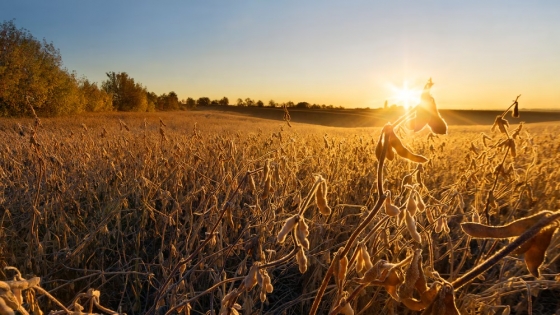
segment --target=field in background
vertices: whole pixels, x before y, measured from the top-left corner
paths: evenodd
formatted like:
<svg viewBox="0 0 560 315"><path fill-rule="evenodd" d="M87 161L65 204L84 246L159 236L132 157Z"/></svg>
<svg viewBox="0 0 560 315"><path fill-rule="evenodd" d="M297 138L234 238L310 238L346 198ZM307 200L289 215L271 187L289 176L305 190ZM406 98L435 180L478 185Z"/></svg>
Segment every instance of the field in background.
<svg viewBox="0 0 560 315"><path fill-rule="evenodd" d="M0 119L0 174L0 279L12 274L2 267L17 266L25 278L41 276L41 285L67 306L76 295L92 288L101 290L100 304L130 314L141 314L153 309L158 296L162 298L157 305L157 314L188 310L180 304L191 306L193 314L205 314L209 309L220 310L220 302L242 282L254 262L274 262L292 253L292 237L280 245L276 238L286 219L294 215L320 175L328 182L328 201L333 213L327 216L318 213L314 197L304 216L310 228L305 274L293 258L268 269L274 291L264 292L258 287L239 296L240 313L307 314L333 255L373 205L377 195L375 147L383 124L399 114L364 114L291 110L291 127L281 120L282 110L235 108L235 116L216 107L196 111L141 114L115 113L44 119L37 127L32 119ZM387 218L383 229L359 240L368 247L372 261L399 262L409 256L411 248L421 248L429 283L440 277L452 281L476 265L478 256L485 257L491 246L465 236L459 224L480 216L498 164L505 158L497 145L500 135L489 130L497 113L440 111L451 125L448 136L431 137L427 130L414 134L402 130L398 132L406 146L430 159L417 177L416 165L398 157L384 167L385 186L398 206L405 205L409 191L403 184L407 174L426 204L426 210L416 218L424 244L416 246L402 226ZM517 142L517 158L505 157L508 171L499 177L495 206L491 210L491 223L500 224L544 210L560 209L559 181L560 123L529 123L524 125ZM559 307L560 284L556 279L560 270L560 236L554 236L538 280L529 274L521 257L507 257L455 295L458 308L466 313L503 314L507 308L514 314L526 314L528 309L540 314L553 314ZM391 298L383 286L369 287L352 305L361 314L417 314ZM512 131L519 121L544 121L560 115L527 113L520 119L510 119ZM327 313L336 295L336 286L330 285L318 313ZM356 287L357 270L349 265L347 288ZM427 214L448 225L449 232L437 231ZM39 300L43 310L61 309L47 298ZM297 123L313 121L317 124L360 128L340 128ZM497 240L492 249L504 247L508 240ZM386 217L382 210L371 226ZM466 122L485 125L467 127ZM263 174L269 167L271 179ZM216 225L216 233L207 233ZM182 260L195 253L188 262ZM483 140L482 132L491 138Z"/></svg>
<svg viewBox="0 0 560 315"><path fill-rule="evenodd" d="M403 114L402 110L394 109L307 109L289 108L292 121L296 122L326 126L341 127L379 127ZM442 116L449 125L492 125L496 116L502 114L502 111L480 110L439 110ZM283 108L269 108L226 106L201 106L196 111L209 112L220 112L238 115L275 120L282 120L283 114ZM560 121L560 111L524 111L521 119L512 119L512 123L522 121L528 123L549 122Z"/></svg>

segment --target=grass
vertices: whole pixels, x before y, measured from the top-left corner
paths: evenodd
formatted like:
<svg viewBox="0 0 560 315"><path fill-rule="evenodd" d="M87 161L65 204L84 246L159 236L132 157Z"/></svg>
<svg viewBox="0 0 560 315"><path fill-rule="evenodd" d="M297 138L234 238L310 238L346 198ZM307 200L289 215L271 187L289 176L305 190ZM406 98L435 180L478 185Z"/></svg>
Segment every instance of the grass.
<svg viewBox="0 0 560 315"><path fill-rule="evenodd" d="M97 313L159 314L178 313L204 314L210 310L233 313L308 314L315 305L318 313L327 314L337 307L360 314L417 314L422 309L435 314L434 304L451 295L460 313L502 314L506 309L516 314L554 314L557 308L560 236L553 234L538 279L528 271L523 254L488 262L490 256L513 241L506 238L476 238L462 231L461 223L503 225L545 210L559 210L558 156L560 127L553 123L526 123L515 140L516 157L504 143L520 123L511 117L507 136L486 126L450 125L448 135L433 136L427 129L414 133L395 127L395 134L412 153L429 158L427 163L415 163L397 156L387 161L388 145L381 141L383 154L376 153L377 144L387 133L379 127L340 128L297 123L297 112L291 112L292 124L206 110L174 113L132 114L116 113L45 119L0 120L0 135L3 140L0 163L0 277L15 290L15 282L41 277L40 285L32 284L17 307L31 311L35 309ZM384 213L385 191L391 191L391 203L404 213L403 224ZM486 263L490 266L456 288L449 286ZM411 214L411 197L417 207L423 202L425 209ZM424 279L431 293L424 293L417 279ZM288 230L284 242L278 243L280 229ZM535 234L524 234L519 243L533 240ZM283 227L291 217L293 226ZM19 274L6 266L18 267ZM396 122L398 115L387 119Z"/></svg>

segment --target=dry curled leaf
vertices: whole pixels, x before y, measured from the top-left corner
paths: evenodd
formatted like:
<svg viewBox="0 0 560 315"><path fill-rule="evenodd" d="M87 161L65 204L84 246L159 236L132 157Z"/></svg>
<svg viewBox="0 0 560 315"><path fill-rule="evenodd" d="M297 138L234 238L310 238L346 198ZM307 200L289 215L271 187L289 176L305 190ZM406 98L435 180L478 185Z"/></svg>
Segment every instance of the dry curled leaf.
<svg viewBox="0 0 560 315"><path fill-rule="evenodd" d="M401 285L403 281L403 277L401 272L397 265L388 262L384 260L380 260L380 261L367 271L362 278L358 278L356 281L359 283L374 285L379 285L383 286L387 291L395 300L399 301L400 299L397 293L397 288Z"/></svg>
<svg viewBox="0 0 560 315"><path fill-rule="evenodd" d="M401 141L396 135L394 132L391 132L389 136L389 143L391 147L395 150L397 154L404 158L417 163L424 163L428 161L426 157L412 153L409 149L404 146Z"/></svg>
<svg viewBox="0 0 560 315"><path fill-rule="evenodd" d="M454 294L454 290L452 285L448 283L444 283L438 291L436 296L432 302L422 313L422 315L460 315L455 303Z"/></svg>
<svg viewBox="0 0 560 315"><path fill-rule="evenodd" d="M421 102L415 109L415 117L407 121L406 126L416 132L422 130L427 124L434 134L440 134L442 135L447 133L447 124L440 115L436 105L435 101L430 92L430 90L433 85L431 78L427 82L421 95Z"/></svg>

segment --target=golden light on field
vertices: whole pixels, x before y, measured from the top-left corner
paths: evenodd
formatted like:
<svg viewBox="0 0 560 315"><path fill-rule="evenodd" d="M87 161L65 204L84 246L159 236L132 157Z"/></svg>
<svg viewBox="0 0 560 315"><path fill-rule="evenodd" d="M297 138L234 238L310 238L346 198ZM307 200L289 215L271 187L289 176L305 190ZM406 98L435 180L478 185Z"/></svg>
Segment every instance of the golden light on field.
<svg viewBox="0 0 560 315"><path fill-rule="evenodd" d="M398 87L391 84L392 96L390 101L394 104L402 106L407 110L411 107L417 105L420 100L421 89L408 87L408 82L404 80L402 87Z"/></svg>

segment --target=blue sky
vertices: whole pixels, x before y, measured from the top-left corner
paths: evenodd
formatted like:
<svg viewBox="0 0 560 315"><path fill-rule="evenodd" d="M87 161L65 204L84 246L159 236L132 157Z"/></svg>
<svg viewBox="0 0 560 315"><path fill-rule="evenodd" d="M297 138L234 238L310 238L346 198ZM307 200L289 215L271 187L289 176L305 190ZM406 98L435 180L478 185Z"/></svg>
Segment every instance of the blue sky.
<svg viewBox="0 0 560 315"><path fill-rule="evenodd" d="M15 19L15 26L28 29L37 38L51 41L60 49L64 66L100 84L108 71L123 71L158 94L174 91L182 98L207 96L213 99L227 96L232 103L238 98L285 101L340 105L348 107L381 107L384 101L398 102L397 93L406 81L409 88L419 89L430 76L434 81L433 94L441 108L505 108L519 93L521 107L538 108L560 108L560 1L308 1L127 1L38 1L18 0L2 4L0 21Z"/></svg>

